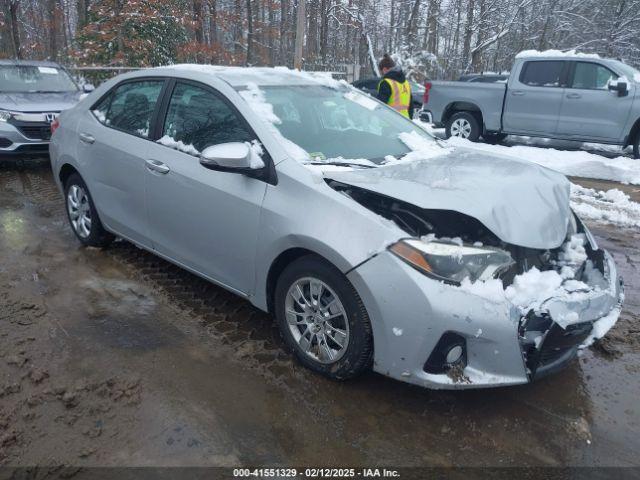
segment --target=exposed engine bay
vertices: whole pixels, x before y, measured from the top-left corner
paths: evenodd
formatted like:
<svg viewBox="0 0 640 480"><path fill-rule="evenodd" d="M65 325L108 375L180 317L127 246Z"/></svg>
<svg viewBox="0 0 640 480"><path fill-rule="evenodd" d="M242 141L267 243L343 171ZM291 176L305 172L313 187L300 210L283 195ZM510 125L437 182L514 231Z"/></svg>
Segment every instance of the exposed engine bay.
<svg viewBox="0 0 640 480"><path fill-rule="evenodd" d="M348 185L329 179L328 184L334 189L344 194L375 213L393 222L410 236L420 238L433 235L441 239L461 239L463 244L490 246L509 252L515 264L499 276L505 287L511 285L515 276L523 273L534 267L541 271L558 269L558 262L563 246L553 249L534 249L510 244L502 241L479 221L472 217L455 211L423 209L409 203L361 188ZM603 251L592 249L590 242L586 242L587 256L598 270L603 273ZM567 236L578 233L584 233L582 224L573 216ZM585 263L576 267L575 279L581 279L585 267Z"/></svg>

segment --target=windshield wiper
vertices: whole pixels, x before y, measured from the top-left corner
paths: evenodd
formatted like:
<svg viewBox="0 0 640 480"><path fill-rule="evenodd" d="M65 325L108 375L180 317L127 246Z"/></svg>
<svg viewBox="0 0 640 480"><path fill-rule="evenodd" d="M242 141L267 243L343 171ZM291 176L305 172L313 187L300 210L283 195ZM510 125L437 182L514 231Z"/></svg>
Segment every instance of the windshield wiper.
<svg viewBox="0 0 640 480"><path fill-rule="evenodd" d="M357 163L347 162L338 162L331 161L327 162L305 162L305 164L310 165L323 165L342 166L349 167L353 166L365 168L375 168L378 166L374 165L369 165Z"/></svg>

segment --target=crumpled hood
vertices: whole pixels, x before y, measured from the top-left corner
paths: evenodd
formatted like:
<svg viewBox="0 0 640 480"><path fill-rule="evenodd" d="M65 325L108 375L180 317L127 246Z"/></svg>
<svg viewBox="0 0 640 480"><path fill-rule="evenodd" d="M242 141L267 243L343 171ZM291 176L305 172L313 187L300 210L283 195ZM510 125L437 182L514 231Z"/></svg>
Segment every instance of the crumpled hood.
<svg viewBox="0 0 640 480"><path fill-rule="evenodd" d="M566 238L571 211L569 202L570 184L564 175L529 162L505 156L491 155L465 148L456 148L448 153L428 159L397 163L375 168L346 171L325 171L324 177L400 200L425 209L451 210L476 218L504 242L528 248L547 249L559 247Z"/></svg>
<svg viewBox="0 0 640 480"><path fill-rule="evenodd" d="M0 93L0 109L21 112L35 113L46 112L59 112L73 107L79 100L82 94L81 90L72 92L50 93Z"/></svg>

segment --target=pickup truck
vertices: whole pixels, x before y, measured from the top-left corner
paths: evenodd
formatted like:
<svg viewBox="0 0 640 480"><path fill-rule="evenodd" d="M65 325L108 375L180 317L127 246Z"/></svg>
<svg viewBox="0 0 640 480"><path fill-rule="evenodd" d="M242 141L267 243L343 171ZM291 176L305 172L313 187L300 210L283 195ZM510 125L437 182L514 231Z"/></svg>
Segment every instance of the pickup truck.
<svg viewBox="0 0 640 480"><path fill-rule="evenodd" d="M428 117L437 126L445 126L447 137L456 136L478 142L481 136L486 142L497 143L510 134L620 145L624 147L633 146L635 159L640 157L640 72L618 60L601 58L595 55L569 54L558 52L523 52L517 56L514 65L506 82L488 83L436 81L427 84L421 118Z"/></svg>

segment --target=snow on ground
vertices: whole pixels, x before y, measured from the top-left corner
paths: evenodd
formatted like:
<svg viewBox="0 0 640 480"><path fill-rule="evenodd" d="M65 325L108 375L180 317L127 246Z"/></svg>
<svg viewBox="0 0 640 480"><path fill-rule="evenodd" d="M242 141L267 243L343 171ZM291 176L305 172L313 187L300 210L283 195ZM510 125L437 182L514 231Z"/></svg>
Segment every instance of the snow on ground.
<svg viewBox="0 0 640 480"><path fill-rule="evenodd" d="M611 189L605 192L583 187L572 183L571 188L571 199L572 207L579 217L586 220L596 221L614 224L626 227L633 227L640 228L640 203L632 201L628 195L618 189Z"/></svg>

